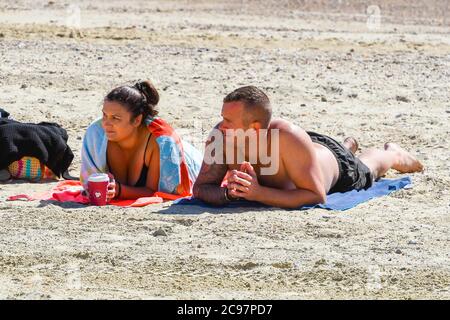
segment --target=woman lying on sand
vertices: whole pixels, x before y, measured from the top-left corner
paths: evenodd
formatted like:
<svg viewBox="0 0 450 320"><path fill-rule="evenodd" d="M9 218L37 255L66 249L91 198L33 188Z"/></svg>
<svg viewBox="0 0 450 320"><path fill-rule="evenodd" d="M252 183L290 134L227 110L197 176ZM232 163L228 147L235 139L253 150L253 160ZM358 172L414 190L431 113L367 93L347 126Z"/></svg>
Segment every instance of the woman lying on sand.
<svg viewBox="0 0 450 320"><path fill-rule="evenodd" d="M188 143L183 143L174 130L163 120L157 116L158 112L155 108L159 101L159 94L150 81L144 81L131 86L121 86L114 89L105 97L102 110L103 117L93 122L88 128L83 141L82 152L81 180L86 190L88 177L94 173L109 173L112 181L109 186L107 198L109 202L112 198L129 199L152 196L156 191L184 196L191 194L193 184L199 171L202 155Z"/></svg>

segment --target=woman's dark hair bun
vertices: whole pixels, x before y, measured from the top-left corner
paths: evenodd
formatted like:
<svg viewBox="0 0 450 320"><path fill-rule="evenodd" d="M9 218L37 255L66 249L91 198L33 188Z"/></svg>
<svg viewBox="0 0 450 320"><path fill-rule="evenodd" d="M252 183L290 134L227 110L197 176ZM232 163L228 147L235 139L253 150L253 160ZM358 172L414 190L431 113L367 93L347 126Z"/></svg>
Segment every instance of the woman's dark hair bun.
<svg viewBox="0 0 450 320"><path fill-rule="evenodd" d="M148 104L154 107L158 104L159 100L159 95L156 89L153 84L149 81L145 81L139 82L133 86L137 89L144 95L146 99Z"/></svg>

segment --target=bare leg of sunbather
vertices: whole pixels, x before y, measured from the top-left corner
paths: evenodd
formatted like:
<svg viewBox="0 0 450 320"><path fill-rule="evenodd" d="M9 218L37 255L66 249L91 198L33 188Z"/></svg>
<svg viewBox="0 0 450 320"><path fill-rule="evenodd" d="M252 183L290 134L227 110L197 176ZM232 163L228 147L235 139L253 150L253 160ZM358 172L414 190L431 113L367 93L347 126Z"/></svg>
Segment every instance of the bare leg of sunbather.
<svg viewBox="0 0 450 320"><path fill-rule="evenodd" d="M423 170L423 165L413 156L395 143L386 143L383 150L374 148L365 151L358 157L362 162L369 167L373 175L374 179L376 179L384 175L391 168L403 173L419 172Z"/></svg>

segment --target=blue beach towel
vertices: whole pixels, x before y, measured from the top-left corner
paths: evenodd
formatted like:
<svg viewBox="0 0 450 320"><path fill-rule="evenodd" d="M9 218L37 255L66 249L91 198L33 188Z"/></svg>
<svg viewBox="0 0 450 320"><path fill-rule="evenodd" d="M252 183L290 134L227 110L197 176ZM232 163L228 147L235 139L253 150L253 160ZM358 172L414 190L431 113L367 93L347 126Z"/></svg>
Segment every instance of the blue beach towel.
<svg viewBox="0 0 450 320"><path fill-rule="evenodd" d="M330 210L344 211L352 208L371 199L387 195L395 191L411 186L412 182L410 176L397 179L382 179L374 183L373 186L366 190L362 190L358 191L354 190L344 193L334 193L327 196L327 201L325 204L321 204L310 206L305 206L298 209L306 210L313 208L320 208ZM195 205L203 207L212 207L201 200L190 198L183 198L175 201L174 205ZM247 201L231 202L227 207L269 207L260 203Z"/></svg>

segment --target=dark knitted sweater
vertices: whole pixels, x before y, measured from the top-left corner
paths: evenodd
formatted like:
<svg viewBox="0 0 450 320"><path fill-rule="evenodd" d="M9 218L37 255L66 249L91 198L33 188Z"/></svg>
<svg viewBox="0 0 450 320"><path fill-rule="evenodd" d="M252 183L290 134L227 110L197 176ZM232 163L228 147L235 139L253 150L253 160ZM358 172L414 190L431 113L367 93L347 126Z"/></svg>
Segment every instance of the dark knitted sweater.
<svg viewBox="0 0 450 320"><path fill-rule="evenodd" d="M20 159L25 156L29 156L37 158L44 164L53 171L55 175L59 176L68 169L74 157L73 153L67 144L68 136L66 130L62 128L56 123L42 122L38 124L23 123L4 118L0 118L0 169L4 169L11 163Z"/></svg>

